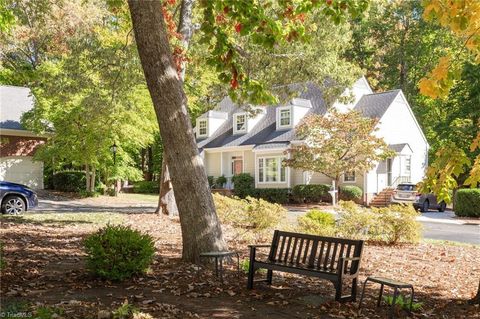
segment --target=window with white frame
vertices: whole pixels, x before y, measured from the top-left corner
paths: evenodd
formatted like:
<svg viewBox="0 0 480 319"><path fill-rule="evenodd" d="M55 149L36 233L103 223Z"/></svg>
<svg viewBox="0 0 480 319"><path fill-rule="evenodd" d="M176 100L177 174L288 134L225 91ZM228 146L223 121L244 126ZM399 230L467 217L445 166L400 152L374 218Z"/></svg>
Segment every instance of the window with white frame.
<svg viewBox="0 0 480 319"><path fill-rule="evenodd" d="M243 133L247 131L247 115L245 114L234 114L234 133Z"/></svg>
<svg viewBox="0 0 480 319"><path fill-rule="evenodd" d="M198 121L198 136L201 137L207 136L208 131L207 128L207 120L205 119L203 119Z"/></svg>
<svg viewBox="0 0 480 319"><path fill-rule="evenodd" d="M356 181L355 172L356 171L352 171L350 172L346 172L344 175L344 182L354 182Z"/></svg>
<svg viewBox="0 0 480 319"><path fill-rule="evenodd" d="M289 108L287 109L282 109L281 108L279 117L280 123L280 127L287 127L291 125L291 109Z"/></svg>
<svg viewBox="0 0 480 319"><path fill-rule="evenodd" d="M286 168L283 163L283 157L262 157L258 159L258 183L281 183L286 182Z"/></svg>
<svg viewBox="0 0 480 319"><path fill-rule="evenodd" d="M407 156L406 158L405 156L404 169L404 175L406 176L410 176L411 172L411 156Z"/></svg>

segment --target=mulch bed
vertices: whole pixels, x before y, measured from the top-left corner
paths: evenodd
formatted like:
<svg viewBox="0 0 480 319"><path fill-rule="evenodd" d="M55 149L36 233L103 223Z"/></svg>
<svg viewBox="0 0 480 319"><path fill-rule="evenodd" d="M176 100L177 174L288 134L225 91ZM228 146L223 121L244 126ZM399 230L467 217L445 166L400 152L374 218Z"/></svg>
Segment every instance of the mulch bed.
<svg viewBox="0 0 480 319"><path fill-rule="evenodd" d="M4 244L4 255L7 265L2 274L1 283L1 307L23 300L37 306L43 305L54 306L64 310L62 318L97 318L100 310L114 310L126 300L156 318L386 318L387 307L376 308L374 300L378 287L371 285L367 290L368 298L361 316L357 314L358 302L341 304L334 301L334 290L331 283L316 279L278 273L274 273L273 286L269 287L260 282L252 292L246 289L246 274L236 274L233 264L227 272L223 285L212 274L209 266L201 267L181 262L181 244L179 222L153 214L126 214L127 223L154 236L158 253L149 274L120 283L113 283L92 278L85 270L82 242L86 235L97 229L98 225L85 223L73 224L31 223L27 220L2 218L1 233ZM416 291L416 300L423 303L423 309L414 314L413 318L480 318L480 308L466 303L476 291L480 277L480 248L476 246L459 246L420 244L391 247L374 245L366 245L361 273L361 283L367 276L374 275L388 277L412 283ZM239 250L242 259L248 258L247 243L230 242L231 249Z"/></svg>

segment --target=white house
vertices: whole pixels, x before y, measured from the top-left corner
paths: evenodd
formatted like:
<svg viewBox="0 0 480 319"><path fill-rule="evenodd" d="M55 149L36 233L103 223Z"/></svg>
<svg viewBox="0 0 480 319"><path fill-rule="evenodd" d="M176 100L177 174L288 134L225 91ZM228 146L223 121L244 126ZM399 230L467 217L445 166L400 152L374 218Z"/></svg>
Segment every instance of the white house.
<svg viewBox="0 0 480 319"><path fill-rule="evenodd" d="M233 104L229 97L222 100L214 111L209 111L198 118L195 128L198 146L205 165L207 175L216 177L224 175L228 180L227 187L232 187L231 177L239 173L248 173L255 177L255 188L290 188L298 184L330 184L332 180L323 174L307 172L283 166L282 160L286 157L285 152L295 138L295 127L306 114L325 114L327 109L320 89L310 82L305 85L292 85L294 89L301 90L299 96L286 105L265 107L253 116ZM374 94L366 80L363 76L351 88L346 90L343 94L353 94L353 102L346 104L337 102L332 106L341 111L355 109L367 117L379 119L377 135L383 138L390 148L396 152L396 156L380 162L370 172L356 172L342 177L341 185L357 185L364 190L364 200L367 204L377 194L388 187L393 187L402 182L419 182L423 178L428 162L428 143L401 89Z"/></svg>

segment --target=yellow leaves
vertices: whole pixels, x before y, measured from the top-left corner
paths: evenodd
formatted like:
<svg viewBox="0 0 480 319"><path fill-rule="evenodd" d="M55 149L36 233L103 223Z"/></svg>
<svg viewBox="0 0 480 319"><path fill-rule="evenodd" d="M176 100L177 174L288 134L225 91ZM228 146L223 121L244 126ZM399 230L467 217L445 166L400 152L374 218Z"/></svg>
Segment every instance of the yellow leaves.
<svg viewBox="0 0 480 319"><path fill-rule="evenodd" d="M458 78L460 73L458 69L458 65L452 64L452 59L450 55L441 57L437 65L426 77L422 78L419 82L419 88L421 93L432 98L446 97L451 87L456 79Z"/></svg>
<svg viewBox="0 0 480 319"><path fill-rule="evenodd" d="M454 1L448 0L425 0L423 3L424 9L423 18L428 21L437 21L441 26L449 28L456 36L464 42L464 47L469 51L476 62L480 64L480 1L476 0L458 0ZM446 56L441 58L437 66L424 78L420 80L419 85L421 93L432 98L445 97L453 84L455 79L459 77L459 67L458 63L452 63L451 56Z"/></svg>

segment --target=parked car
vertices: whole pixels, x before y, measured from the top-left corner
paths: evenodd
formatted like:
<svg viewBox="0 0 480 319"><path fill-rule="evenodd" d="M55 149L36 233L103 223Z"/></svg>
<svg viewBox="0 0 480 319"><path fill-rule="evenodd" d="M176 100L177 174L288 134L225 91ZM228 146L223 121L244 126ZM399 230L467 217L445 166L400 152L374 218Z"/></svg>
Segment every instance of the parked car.
<svg viewBox="0 0 480 319"><path fill-rule="evenodd" d="M36 192L30 188L24 185L4 181L0 181L0 190L1 212L3 214L20 214L37 206L38 204L38 198Z"/></svg>
<svg viewBox="0 0 480 319"><path fill-rule="evenodd" d="M413 204L414 208L426 213L430 209L436 209L440 212L444 212L446 208L446 204L444 201L438 202L436 196L433 194L422 194L417 192L417 187L415 184L406 183L402 184L399 184L394 191L391 198L391 203Z"/></svg>

